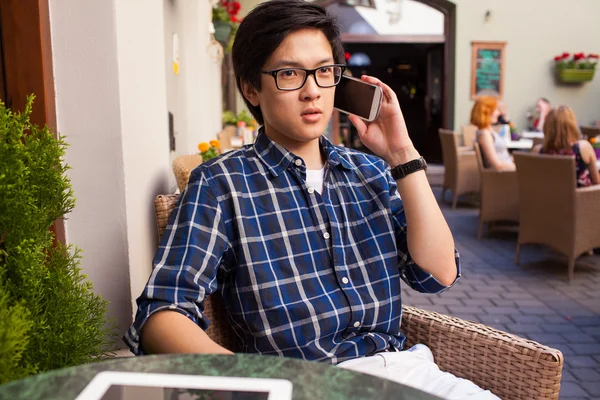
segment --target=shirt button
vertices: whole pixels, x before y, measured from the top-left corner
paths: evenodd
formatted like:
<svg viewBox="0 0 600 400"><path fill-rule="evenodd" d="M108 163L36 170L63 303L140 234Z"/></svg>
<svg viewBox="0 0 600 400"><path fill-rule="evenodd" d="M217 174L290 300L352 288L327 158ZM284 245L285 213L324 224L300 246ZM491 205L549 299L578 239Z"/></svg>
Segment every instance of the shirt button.
<svg viewBox="0 0 600 400"><path fill-rule="evenodd" d="M313 194L315 190L314 189L313 187L309 187L308 190L309 193L312 194Z"/></svg>
<svg viewBox="0 0 600 400"><path fill-rule="evenodd" d="M295 165L297 166L301 166L302 164L302 160L300 159L296 159L295 161Z"/></svg>
<svg viewBox="0 0 600 400"><path fill-rule="evenodd" d="M325 239L329 239L330 238L330 234L327 232L326 231L323 235L324 240Z"/></svg>
<svg viewBox="0 0 600 400"><path fill-rule="evenodd" d="M349 280L347 277L344 277L343 276L342 281L344 284L348 284Z"/></svg>
<svg viewBox="0 0 600 400"><path fill-rule="evenodd" d="M356 328L358 328L360 326L360 322L358 321L357 321L352 325Z"/></svg>

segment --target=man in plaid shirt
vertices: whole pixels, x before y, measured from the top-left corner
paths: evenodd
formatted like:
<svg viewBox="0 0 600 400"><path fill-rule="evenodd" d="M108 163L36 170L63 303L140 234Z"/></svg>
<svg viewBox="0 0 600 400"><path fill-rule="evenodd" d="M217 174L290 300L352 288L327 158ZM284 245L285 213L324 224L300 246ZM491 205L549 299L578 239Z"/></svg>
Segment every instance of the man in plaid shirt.
<svg viewBox="0 0 600 400"><path fill-rule="evenodd" d="M422 162L408 174L394 180L389 169L421 159L411 141L396 95L387 85L372 77L362 76L363 81L380 86L384 93L379 117L371 124L351 115L362 141L377 157L333 145L322 135L332 114L335 88L344 70L344 52L336 23L321 6L300 0L275 0L258 5L240 24L233 49L233 61L238 86L250 111L262 126L255 143L201 164L193 173L161 241L147 286L139 298L137 316L124 338L134 353L232 353L211 340L204 331L210 323L203 313L203 303L208 294L219 292L227 309L229 320L244 352L291 357L319 361L359 370L369 363L383 361L382 366L415 365L390 359L411 352L401 352L405 339L400 329L402 311L401 280L420 292L439 293L453 284L461 274L452 236L429 185ZM454 386L482 393L475 385L439 371L428 353L418 361L430 363L430 374L419 373L426 390L452 395L430 386L432 379L452 377ZM418 381L407 371L396 371L397 381Z"/></svg>

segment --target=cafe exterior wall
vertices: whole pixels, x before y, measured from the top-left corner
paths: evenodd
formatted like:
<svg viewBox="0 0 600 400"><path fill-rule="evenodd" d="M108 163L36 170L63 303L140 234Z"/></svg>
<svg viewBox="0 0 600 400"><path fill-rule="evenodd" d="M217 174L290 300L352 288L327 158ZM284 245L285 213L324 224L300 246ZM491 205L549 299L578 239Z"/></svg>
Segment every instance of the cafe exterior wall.
<svg viewBox="0 0 600 400"><path fill-rule="evenodd" d="M67 2L50 0L50 22L58 130L64 135L69 145L65 161L72 167L69 173L78 203L65 224L67 242L83 248L82 268L95 286L95 291L110 301L109 314L116 319L120 331L124 332L131 322L136 300L148 278L157 243L153 201L156 194L172 192L176 186L172 172L168 136L167 76L173 70L168 68L172 55L166 53L165 37L170 37L172 32L165 32L165 2L185 3L179 0L122 0L83 2ZM178 115L183 122L178 133L182 138L179 153L192 153L198 141L213 139L220 128L221 103L213 100L220 98L220 74L218 65L212 65L205 52L208 41L209 5L197 7L193 13L186 9L177 12L188 13L187 18L177 18L183 43L181 55L184 62L176 95ZM198 27L191 33L193 24Z"/></svg>
<svg viewBox="0 0 600 400"><path fill-rule="evenodd" d="M568 3L561 0L511 0L493 1L471 0L454 0L457 6L456 57L456 94L455 123L457 127L468 121L473 102L470 98L471 84L471 41L506 41L504 98L512 118L520 130L526 127L526 111L534 106L538 97L546 97L554 104L564 104L573 108L581 125L600 119L600 72L592 82L581 85L569 86L556 83L553 72L553 56L567 52L600 53L600 25L597 17L600 13L600 0L574 0ZM484 19L488 10L492 13L489 22Z"/></svg>

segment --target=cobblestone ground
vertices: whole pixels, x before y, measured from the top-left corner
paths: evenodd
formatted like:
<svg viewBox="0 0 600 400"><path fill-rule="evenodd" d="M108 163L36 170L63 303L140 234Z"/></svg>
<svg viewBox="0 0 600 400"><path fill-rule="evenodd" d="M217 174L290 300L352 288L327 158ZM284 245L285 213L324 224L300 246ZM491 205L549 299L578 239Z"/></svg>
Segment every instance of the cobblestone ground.
<svg viewBox="0 0 600 400"><path fill-rule="evenodd" d="M530 245L522 246L520 266L514 264L517 234L513 232L493 232L485 234L481 241L477 240L478 210L466 204L460 204L455 211L445 204L441 207L453 233L457 248L461 255L463 276L457 285L441 295L424 295L407 288L403 289L403 303L482 323L541 343L561 350L565 358L560 399L600 399L600 255L581 256L576 264L574 281L567 282L567 259L542 246ZM440 190L435 189L436 195L440 199Z"/></svg>

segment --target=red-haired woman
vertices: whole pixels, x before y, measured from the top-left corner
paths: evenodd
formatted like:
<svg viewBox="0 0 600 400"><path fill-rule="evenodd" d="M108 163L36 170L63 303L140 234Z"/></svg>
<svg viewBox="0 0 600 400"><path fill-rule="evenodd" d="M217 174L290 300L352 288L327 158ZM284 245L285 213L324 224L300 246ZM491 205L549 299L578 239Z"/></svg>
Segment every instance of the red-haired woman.
<svg viewBox="0 0 600 400"><path fill-rule="evenodd" d="M494 97L488 96L484 96L477 99L471 113L471 124L476 125L478 129L476 136L476 140L480 147L485 167L490 167L496 170L516 170L515 165L513 160L507 149L505 141L492 129L492 125L496 123L500 114L498 107L498 100Z"/></svg>

